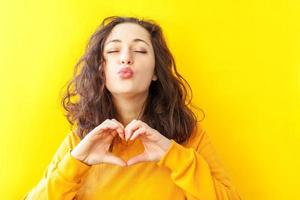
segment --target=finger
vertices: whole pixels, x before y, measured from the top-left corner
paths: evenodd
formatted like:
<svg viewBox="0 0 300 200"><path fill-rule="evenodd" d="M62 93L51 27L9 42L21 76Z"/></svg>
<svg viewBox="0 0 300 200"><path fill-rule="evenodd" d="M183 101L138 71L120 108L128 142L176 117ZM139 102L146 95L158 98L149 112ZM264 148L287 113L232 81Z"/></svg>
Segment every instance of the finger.
<svg viewBox="0 0 300 200"><path fill-rule="evenodd" d="M112 121L116 122L118 124L123 128L124 128L123 124L118 121L117 120L113 118Z"/></svg>
<svg viewBox="0 0 300 200"><path fill-rule="evenodd" d="M114 130L108 129L108 130L102 133L101 136L102 136L101 139L102 140L106 142L111 143L113 139L117 134L118 133Z"/></svg>
<svg viewBox="0 0 300 200"><path fill-rule="evenodd" d="M129 140L134 140L138 137L145 134L146 132L146 128L143 127L139 129L134 132L131 136L130 138L129 136Z"/></svg>
<svg viewBox="0 0 300 200"><path fill-rule="evenodd" d="M136 131L141 125L141 124L139 120L135 120L135 119L133 120L126 126L125 131L125 139L127 142L129 138L130 138L134 131Z"/></svg>
<svg viewBox="0 0 300 200"><path fill-rule="evenodd" d="M92 130L92 131L88 133L86 138L89 138L94 136L101 135L101 137L103 137L109 135L110 135L110 131L108 130L113 130L117 128L116 125L112 124L101 124L101 126L98 126Z"/></svg>
<svg viewBox="0 0 300 200"><path fill-rule="evenodd" d="M118 134L120 138L124 140L125 139L124 128L123 124L122 124L115 119L112 119L112 121L119 125L119 128L116 130L118 130Z"/></svg>
<svg viewBox="0 0 300 200"><path fill-rule="evenodd" d="M128 160L127 163L128 166L131 165L141 162L145 162L148 161L148 158L146 154L145 153L141 153L143 154L140 154Z"/></svg>
<svg viewBox="0 0 300 200"><path fill-rule="evenodd" d="M118 127L110 126L106 126L108 127L105 127L97 132L96 134L100 135L104 137L105 137L109 136L113 138L114 136L115 138L116 133L115 129Z"/></svg>
<svg viewBox="0 0 300 200"><path fill-rule="evenodd" d="M119 133L115 130L109 130L109 133L112 137L113 138Z"/></svg>
<svg viewBox="0 0 300 200"><path fill-rule="evenodd" d="M109 121L105 121L97 127L95 131L99 134L100 133L104 131L106 131L110 129L114 129L113 130L118 128L118 125Z"/></svg>
<svg viewBox="0 0 300 200"><path fill-rule="evenodd" d="M114 124L118 127L117 128L113 130L116 131L116 132L119 136L120 137L122 138L123 136L123 131L124 133L123 129L124 129L122 124L117 121L118 120L112 119L108 122ZM114 135L115 137L115 134Z"/></svg>
<svg viewBox="0 0 300 200"><path fill-rule="evenodd" d="M115 156L112 154L108 153L105 157L103 161L103 162L117 165L122 166L126 166L127 164L125 161L120 158Z"/></svg>
<svg viewBox="0 0 300 200"><path fill-rule="evenodd" d="M117 130L119 128L119 124L111 120L107 119L97 127L99 129L96 129L96 131L98 134L101 133L110 129L113 130ZM118 130L120 132L121 130L122 129Z"/></svg>

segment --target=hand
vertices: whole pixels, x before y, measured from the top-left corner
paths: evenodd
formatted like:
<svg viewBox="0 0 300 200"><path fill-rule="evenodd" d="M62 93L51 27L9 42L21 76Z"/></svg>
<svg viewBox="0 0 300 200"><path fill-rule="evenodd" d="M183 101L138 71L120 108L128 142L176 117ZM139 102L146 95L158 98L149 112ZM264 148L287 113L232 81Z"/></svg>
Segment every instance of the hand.
<svg viewBox="0 0 300 200"><path fill-rule="evenodd" d="M120 158L114 155L108 151L114 137L118 134L120 138L124 139L124 126L115 119L110 120L108 119L95 128L84 137L76 147L72 150L71 155L77 159L89 165L97 164L102 163L109 163L118 165L122 166L126 166L126 162Z"/></svg>
<svg viewBox="0 0 300 200"><path fill-rule="evenodd" d="M134 140L138 138L140 139L144 146L144 152L132 158L127 161L127 165L132 165L136 163L148 161L159 161L161 157L165 154L171 143L171 140L170 140L161 134L156 130L152 128L145 123L139 120L133 120L126 126L125 131L125 139L126 141L130 140Z"/></svg>

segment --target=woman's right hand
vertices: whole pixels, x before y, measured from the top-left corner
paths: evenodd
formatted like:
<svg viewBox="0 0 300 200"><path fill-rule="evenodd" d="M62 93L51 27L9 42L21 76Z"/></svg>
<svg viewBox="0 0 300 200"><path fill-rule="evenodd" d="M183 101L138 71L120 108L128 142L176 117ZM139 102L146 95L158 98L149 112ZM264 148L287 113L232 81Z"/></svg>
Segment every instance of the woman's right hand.
<svg viewBox="0 0 300 200"><path fill-rule="evenodd" d="M91 165L102 163L107 163L114 164L122 166L126 166L127 165L125 161L109 152L109 148L111 144L113 139L117 134L124 140L124 127L121 123L114 119L107 119L87 134L71 152L71 155L78 160L86 164Z"/></svg>

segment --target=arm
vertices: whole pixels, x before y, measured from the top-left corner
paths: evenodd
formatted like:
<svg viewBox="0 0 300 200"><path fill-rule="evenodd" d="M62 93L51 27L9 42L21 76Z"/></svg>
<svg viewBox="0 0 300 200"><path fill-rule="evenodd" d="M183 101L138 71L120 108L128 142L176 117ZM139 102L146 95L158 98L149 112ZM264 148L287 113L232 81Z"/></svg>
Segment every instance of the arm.
<svg viewBox="0 0 300 200"><path fill-rule="evenodd" d="M159 166L163 166L169 168L171 171L171 177L175 183L177 185L186 192L187 199L210 200L241 200L240 196L231 183L228 177L222 167L219 161L209 138L206 134L205 129L202 129L200 133L194 138L194 146L197 148L187 148L177 143L173 140L165 155L162 157L158 163Z"/></svg>
<svg viewBox="0 0 300 200"><path fill-rule="evenodd" d="M49 165L45 171L43 177L40 181L31 191L27 193L24 199L29 200L70 200L74 198L77 192L80 187L81 181L81 177L86 173L90 166L84 163L79 161L72 156L70 152L73 147L74 147L76 142L78 142L79 138L75 138L75 135L72 131L66 138L63 142L58 149Z"/></svg>

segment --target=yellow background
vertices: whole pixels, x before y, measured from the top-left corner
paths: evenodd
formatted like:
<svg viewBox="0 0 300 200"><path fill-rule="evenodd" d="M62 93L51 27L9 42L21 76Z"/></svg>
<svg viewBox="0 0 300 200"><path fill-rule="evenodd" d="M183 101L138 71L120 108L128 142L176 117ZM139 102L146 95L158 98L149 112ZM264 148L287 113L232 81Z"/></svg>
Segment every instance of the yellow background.
<svg viewBox="0 0 300 200"><path fill-rule="evenodd" d="M300 3L296 0L275 0L189 1L136 0L120 1L70 1L48 0L6 1L0 0L0 7L0 87L1 91L0 172L0 199L19 199L39 181L58 146L69 130L69 125L62 112L59 93L65 82L71 78L74 65L82 54L87 40L105 16L114 15L123 15L140 16L154 19L163 27L169 46L175 57L179 71L190 83L194 92L194 102L206 112L204 123L226 169L244 199L259 200L280 200L300 199L299 186L299 153L300 139L299 135L300 93Z"/></svg>

